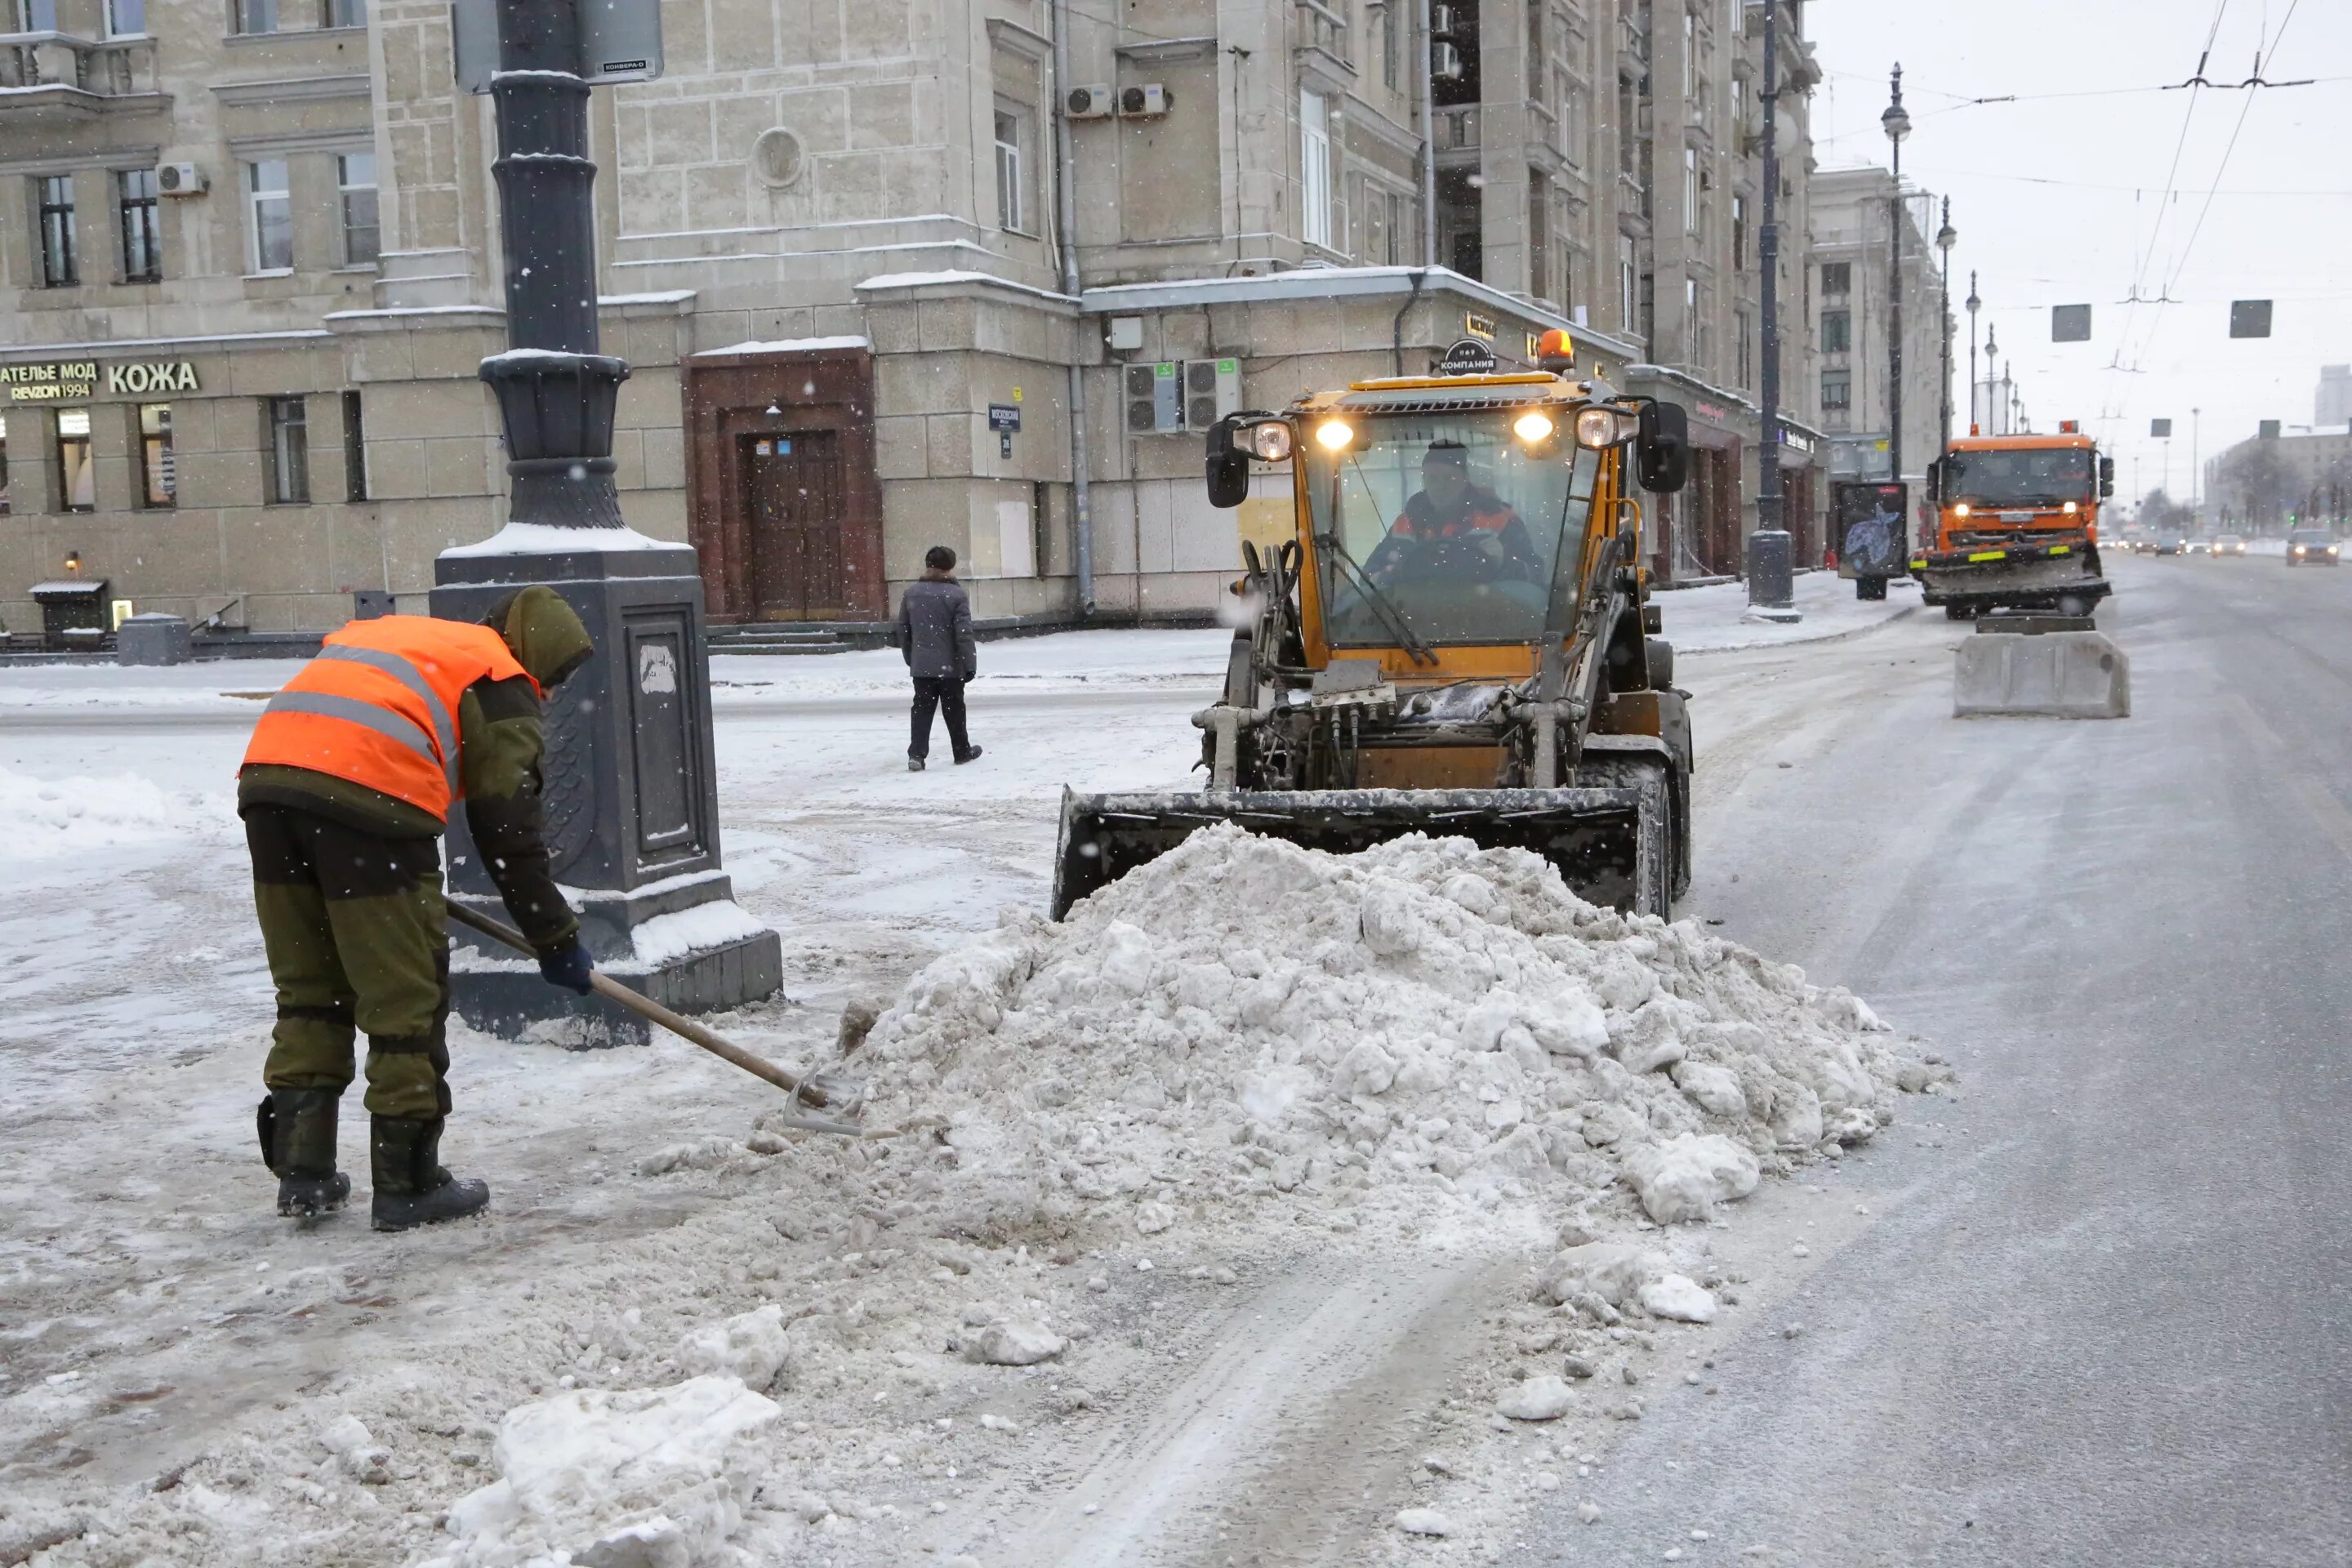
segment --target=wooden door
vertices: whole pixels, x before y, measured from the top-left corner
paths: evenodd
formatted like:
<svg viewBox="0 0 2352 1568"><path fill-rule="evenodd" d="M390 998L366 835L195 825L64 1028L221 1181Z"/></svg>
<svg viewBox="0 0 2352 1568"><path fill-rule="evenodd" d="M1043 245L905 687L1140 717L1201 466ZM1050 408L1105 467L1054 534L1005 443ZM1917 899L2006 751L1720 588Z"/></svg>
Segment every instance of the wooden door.
<svg viewBox="0 0 2352 1568"><path fill-rule="evenodd" d="M748 582L755 618L773 620L827 620L846 618L847 587L844 578L838 447L835 431L821 430L742 437L743 493L748 510Z"/></svg>

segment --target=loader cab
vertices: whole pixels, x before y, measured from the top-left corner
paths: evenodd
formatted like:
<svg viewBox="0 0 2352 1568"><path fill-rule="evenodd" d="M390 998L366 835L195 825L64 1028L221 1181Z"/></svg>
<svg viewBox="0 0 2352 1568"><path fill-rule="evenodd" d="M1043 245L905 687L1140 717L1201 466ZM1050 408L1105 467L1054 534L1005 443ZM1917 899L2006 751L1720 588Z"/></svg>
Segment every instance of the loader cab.
<svg viewBox="0 0 2352 1568"><path fill-rule="evenodd" d="M1522 679L1532 673L1541 647L1568 630L1562 608L1577 598L1602 541L1622 533L1619 559L1631 567L1641 559L1642 512L1632 480L1657 492L1680 489L1690 464L1686 416L1677 405L1618 397L1599 381L1540 373L1371 380L1300 400L1281 414L1238 414L1210 434L1207 479L1213 504L1235 507L1249 494L1251 463L1288 463L1300 566L1297 577L1303 651L1316 667L1336 658L1375 659L1391 680L1439 683L1474 678Z"/></svg>

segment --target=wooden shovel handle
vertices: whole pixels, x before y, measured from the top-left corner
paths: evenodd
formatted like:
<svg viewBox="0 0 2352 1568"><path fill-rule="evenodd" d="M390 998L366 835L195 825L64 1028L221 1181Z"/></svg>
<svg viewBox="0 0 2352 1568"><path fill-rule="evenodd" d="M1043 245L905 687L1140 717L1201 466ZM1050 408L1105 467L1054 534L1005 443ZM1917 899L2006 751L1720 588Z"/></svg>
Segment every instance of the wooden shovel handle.
<svg viewBox="0 0 2352 1568"><path fill-rule="evenodd" d="M591 971L590 983L595 992L633 1013L660 1026L746 1071L793 1095L804 1104L822 1108L834 1101L823 1079L798 1076L732 1043L699 1023L668 1009L598 971ZM536 950L520 932L453 900L445 900L449 918L517 951L536 957ZM832 1127L816 1124L812 1118L812 1130L833 1131ZM855 1133L860 1130L841 1123L840 1131Z"/></svg>

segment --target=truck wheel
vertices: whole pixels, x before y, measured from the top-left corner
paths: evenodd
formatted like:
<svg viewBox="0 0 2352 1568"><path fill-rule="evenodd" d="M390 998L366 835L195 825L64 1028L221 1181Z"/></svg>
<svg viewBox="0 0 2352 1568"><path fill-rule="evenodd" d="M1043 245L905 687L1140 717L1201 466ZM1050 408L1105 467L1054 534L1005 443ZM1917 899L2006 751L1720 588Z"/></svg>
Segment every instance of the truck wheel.
<svg viewBox="0 0 2352 1568"><path fill-rule="evenodd" d="M1974 619L1976 612L1973 606L1948 603L1944 607L1946 617L1952 621L1965 621Z"/></svg>

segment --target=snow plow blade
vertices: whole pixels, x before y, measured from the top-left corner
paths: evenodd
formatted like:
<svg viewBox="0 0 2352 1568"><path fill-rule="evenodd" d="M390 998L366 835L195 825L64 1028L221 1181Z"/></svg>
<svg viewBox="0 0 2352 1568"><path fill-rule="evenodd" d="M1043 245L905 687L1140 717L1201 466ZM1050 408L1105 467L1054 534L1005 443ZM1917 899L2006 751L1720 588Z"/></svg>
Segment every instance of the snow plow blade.
<svg viewBox="0 0 2352 1568"><path fill-rule="evenodd" d="M1552 789L1432 790L1367 789L1301 792L1250 792L1082 795L1065 790L1051 914L1058 921L1080 900L1173 848L1199 828L1223 822L1311 848L1349 854L1412 833L1468 838L1482 847L1519 847L1539 854L1554 865L1570 888L1592 901L1645 913L1634 889L1662 885L1660 878L1641 858L1661 852L1659 841L1639 830L1645 793L1635 787L1578 787Z"/></svg>
<svg viewBox="0 0 2352 1568"><path fill-rule="evenodd" d="M2081 545L2018 545L1969 551L1939 552L1914 557L1911 567L1921 582L1926 602L1980 609L2004 607L2055 609L2070 599L2079 602L2074 613L2087 613L2112 590L2109 583L2093 572L2087 551Z"/></svg>

